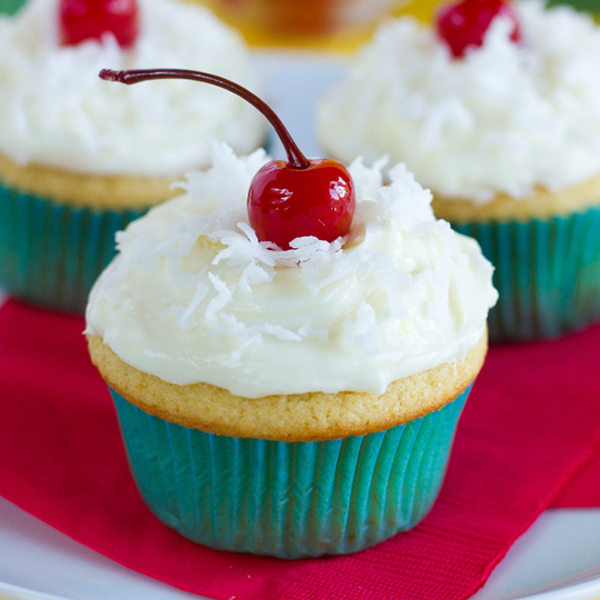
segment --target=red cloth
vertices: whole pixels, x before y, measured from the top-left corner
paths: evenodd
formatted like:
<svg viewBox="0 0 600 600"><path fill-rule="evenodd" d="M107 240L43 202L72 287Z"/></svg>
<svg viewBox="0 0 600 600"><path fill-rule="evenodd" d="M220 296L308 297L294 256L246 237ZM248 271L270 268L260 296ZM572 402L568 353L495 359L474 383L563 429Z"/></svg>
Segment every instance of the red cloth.
<svg viewBox="0 0 600 600"><path fill-rule="evenodd" d="M213 551L189 542L155 520L143 504L130 477L113 408L107 390L86 356L82 319L39 310L11 301L0 309L0 493L14 503L78 541L131 568L181 588L218 599L255 600L317 600L335 598L349 600L467 598L479 588L516 539L549 504L571 475L595 453L600 441L599 382L600 326L555 342L493 347L462 417L445 485L432 512L416 529L355 555L292 562Z"/></svg>

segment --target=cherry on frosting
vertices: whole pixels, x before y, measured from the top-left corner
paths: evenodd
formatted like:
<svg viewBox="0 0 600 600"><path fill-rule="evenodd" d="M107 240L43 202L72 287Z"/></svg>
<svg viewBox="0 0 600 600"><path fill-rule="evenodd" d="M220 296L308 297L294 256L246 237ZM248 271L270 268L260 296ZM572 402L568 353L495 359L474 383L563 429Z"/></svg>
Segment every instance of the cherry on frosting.
<svg viewBox="0 0 600 600"><path fill-rule="evenodd" d="M222 77L202 72L174 69L116 71L105 69L99 73L102 79L130 84L152 79L169 79L174 78L195 80L218 86L242 97L263 113L273 126L282 142L288 157L287 162L282 160L269 161L255 175L250 185L247 202L249 220L260 241L271 242L283 249L289 249L291 241L297 237L312 236L330 242L349 233L355 208L355 194L353 181L347 169L340 163L331 159L308 160L301 152L280 119L266 103L243 87Z"/></svg>
<svg viewBox="0 0 600 600"><path fill-rule="evenodd" d="M478 47L482 46L485 35L495 17L502 15L508 17L514 24L511 36L513 42L520 42L520 33L519 24L513 8L507 0L463 0L448 5L441 10L437 18L437 30L440 37L448 45L454 57L463 57L468 47Z"/></svg>
<svg viewBox="0 0 600 600"><path fill-rule="evenodd" d="M114 35L121 47L126 48L134 44L138 34L138 6L136 0L60 0L59 11L59 28L62 45L76 45L86 40L93 39L99 40L105 32L109 32Z"/></svg>
<svg viewBox="0 0 600 600"><path fill-rule="evenodd" d="M248 195L248 211L250 223L254 229L259 240L273 242L283 249L288 249L291 240L303 236L312 236L331 242L349 232L354 212L355 204L354 186L350 175L342 164L330 159L310 160L306 168L294 168L284 161L270 161L259 170L252 181Z"/></svg>

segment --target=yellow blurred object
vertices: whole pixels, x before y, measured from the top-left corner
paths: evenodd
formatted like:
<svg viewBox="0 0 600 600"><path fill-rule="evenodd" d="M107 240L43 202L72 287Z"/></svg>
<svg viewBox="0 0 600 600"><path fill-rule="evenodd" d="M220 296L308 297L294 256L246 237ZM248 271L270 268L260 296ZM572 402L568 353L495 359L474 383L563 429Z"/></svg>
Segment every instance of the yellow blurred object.
<svg viewBox="0 0 600 600"><path fill-rule="evenodd" d="M381 21L390 16L411 14L424 21L429 21L439 0L301 0L217 0L189 0L205 4L222 19L240 30L251 46L297 48L343 52L353 50L370 38Z"/></svg>
<svg viewBox="0 0 600 600"><path fill-rule="evenodd" d="M395 16L405 15L409 14L414 16L424 22L430 22L435 14L438 5L442 4L442 0L414 0L404 8L395 12Z"/></svg>

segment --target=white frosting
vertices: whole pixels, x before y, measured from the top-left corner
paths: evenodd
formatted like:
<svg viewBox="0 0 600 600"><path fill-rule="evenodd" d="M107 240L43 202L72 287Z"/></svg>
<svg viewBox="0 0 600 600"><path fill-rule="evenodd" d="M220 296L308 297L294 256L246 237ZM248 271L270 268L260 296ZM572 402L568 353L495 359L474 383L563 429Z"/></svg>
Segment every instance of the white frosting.
<svg viewBox="0 0 600 600"><path fill-rule="evenodd" d="M118 235L119 254L93 287L87 310L88 332L98 334L121 359L139 369L176 384L207 382L246 397L319 391L334 393L344 390L382 393L390 382L461 357L483 336L488 311L498 296L491 283L492 269L474 240L455 233L445 221L435 220L430 206L431 194L420 186L402 164L390 169L391 185L382 186L382 162L369 169L359 160L349 167L357 188L357 208L349 238L330 243L310 237L294 240L292 250L280 251L258 241L248 223L245 198L252 176L267 159L261 150L244 159L237 159L226 146L213 145L214 167L207 172L191 172L182 187L188 192L155 208Z"/></svg>
<svg viewBox="0 0 600 600"><path fill-rule="evenodd" d="M357 55L345 80L331 91L319 107L319 125L322 144L334 155L347 162L362 154L368 161L387 153L392 162L403 161L423 185L444 196L457 196L485 202L501 191L522 198L540 184L553 192L582 182L600 172L600 31L590 17L563 6L544 11L541 0L514 2L523 41L518 45L509 40L513 25L504 17L495 19L481 48L471 48L464 59L454 59L435 31L409 18L395 20L382 27L372 42Z"/></svg>
<svg viewBox="0 0 600 600"><path fill-rule="evenodd" d="M167 176L180 175L187 170L207 166L209 153L206 140L213 138L224 140L241 153L251 152L262 143L266 124L263 116L245 101L223 90L201 83L186 81L153 81L130 86L99 80L98 73L103 68L123 69L138 68L186 68L216 73L253 88L256 83L251 71L247 49L238 34L224 25L204 8L175 0L140 0L140 35L131 51L121 49L111 34L104 35L102 42L88 41L73 47L60 47L58 37L57 0L32 0L14 17L0 16L0 151L22 164L33 162L86 173Z"/></svg>

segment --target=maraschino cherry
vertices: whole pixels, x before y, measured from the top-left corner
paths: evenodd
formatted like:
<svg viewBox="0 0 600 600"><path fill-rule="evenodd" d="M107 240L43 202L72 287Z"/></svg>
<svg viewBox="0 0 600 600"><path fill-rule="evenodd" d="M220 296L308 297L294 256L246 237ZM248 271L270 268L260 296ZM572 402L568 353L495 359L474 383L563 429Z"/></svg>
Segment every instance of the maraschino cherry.
<svg viewBox="0 0 600 600"><path fill-rule="evenodd" d="M138 6L136 0L60 0L59 11L59 26L62 45L76 45L86 40L93 39L99 40L105 32L109 32L113 34L121 47L126 48L133 46L138 34Z"/></svg>
<svg viewBox="0 0 600 600"><path fill-rule="evenodd" d="M211 74L194 71L174 69L115 71L105 69L100 72L100 77L106 80L132 84L147 80L176 78L196 80L218 86L242 97L263 113L273 126L281 140L286 151L288 161L276 160L268 162L255 175L250 185L247 202L249 220L260 241L273 243L283 249L289 249L291 240L309 235L330 242L349 233L355 208L355 194L353 181L347 169L340 163L331 159L308 160L301 152L280 119L266 103L243 87L227 79Z"/></svg>
<svg viewBox="0 0 600 600"><path fill-rule="evenodd" d="M510 39L515 42L520 41L520 32L518 20L510 3L505 0L463 0L457 3L450 4L440 11L437 20L437 30L439 35L446 43L455 57L463 57L468 47L478 47L482 46L485 35L495 17L502 15L508 17L513 23L513 28Z"/></svg>

